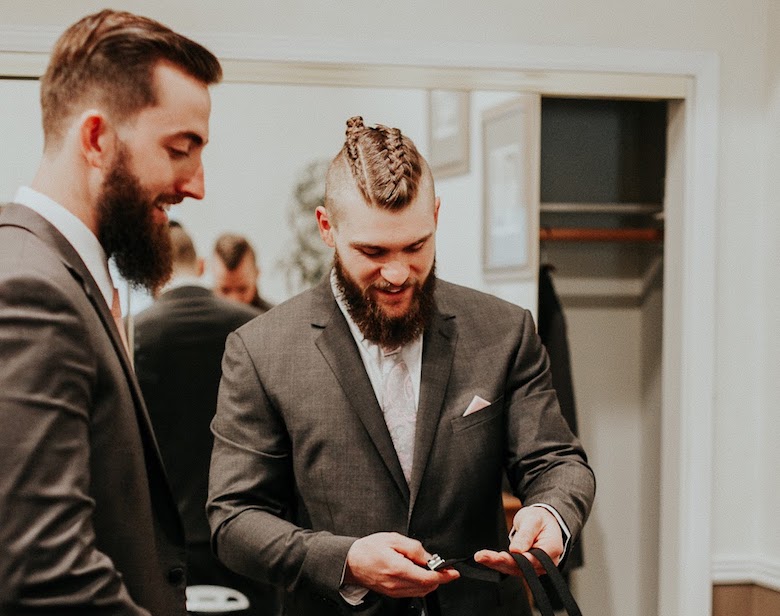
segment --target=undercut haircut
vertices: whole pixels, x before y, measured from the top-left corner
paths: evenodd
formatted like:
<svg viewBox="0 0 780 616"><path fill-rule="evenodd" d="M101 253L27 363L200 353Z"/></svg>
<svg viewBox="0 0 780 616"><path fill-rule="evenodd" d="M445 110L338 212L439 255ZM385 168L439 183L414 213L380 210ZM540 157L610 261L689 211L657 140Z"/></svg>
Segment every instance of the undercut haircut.
<svg viewBox="0 0 780 616"><path fill-rule="evenodd" d="M218 59L203 46L151 19L122 11L104 10L83 18L69 27L56 42L46 71L41 80L41 101L45 146L57 144L64 135L66 121L84 103L101 105L119 123L145 108L157 104L152 72L159 62L166 61L208 86L220 82L222 70Z"/></svg>
<svg viewBox="0 0 780 616"><path fill-rule="evenodd" d="M222 262L228 271L232 271L236 270L246 255L249 254L252 262L256 265L256 255L254 250L248 240L244 237L236 234L227 233L220 236L215 243L214 252Z"/></svg>
<svg viewBox="0 0 780 616"><path fill-rule="evenodd" d="M380 125L365 127L362 116L355 116L347 120L346 139L344 145L332 162L326 178L325 206L334 217L338 206L334 197L345 175L350 175L367 204L391 211L401 210L411 203L419 192L421 183L430 173L427 164L412 141L398 129Z"/></svg>

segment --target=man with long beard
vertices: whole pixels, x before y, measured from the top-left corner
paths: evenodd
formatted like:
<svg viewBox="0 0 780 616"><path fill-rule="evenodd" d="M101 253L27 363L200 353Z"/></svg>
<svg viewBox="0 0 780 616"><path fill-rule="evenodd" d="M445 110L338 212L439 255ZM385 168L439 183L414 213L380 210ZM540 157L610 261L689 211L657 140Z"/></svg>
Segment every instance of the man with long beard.
<svg viewBox="0 0 780 616"><path fill-rule="evenodd" d="M561 417L544 352L528 311L485 294L435 279L435 234L439 210L431 172L411 141L394 128L365 126L358 116L348 121L346 142L327 173L325 205L316 209L320 235L335 251L334 268L322 283L242 327L228 338L215 420L208 509L214 548L222 561L237 572L279 585L287 591L286 614L334 616L354 608L368 614L493 615L529 613L511 552L522 554L540 546L557 562L580 531L592 504L596 484L581 447ZM501 489L504 472L525 506L516 514L511 542L503 521ZM426 569L433 554L470 559L454 568Z"/></svg>
<svg viewBox="0 0 780 616"><path fill-rule="evenodd" d="M205 48L152 20L128 13L105 10L74 23L57 41L41 84L44 138L43 158L30 187L20 188L13 202L0 210L0 542L0 614L83 614L184 615L186 575L182 528L129 357L116 290L106 263L112 256L126 281L153 290L166 281L171 271L171 251L166 210L186 197L203 198L204 186L201 152L208 139L210 104L208 86L221 78L220 62Z"/></svg>

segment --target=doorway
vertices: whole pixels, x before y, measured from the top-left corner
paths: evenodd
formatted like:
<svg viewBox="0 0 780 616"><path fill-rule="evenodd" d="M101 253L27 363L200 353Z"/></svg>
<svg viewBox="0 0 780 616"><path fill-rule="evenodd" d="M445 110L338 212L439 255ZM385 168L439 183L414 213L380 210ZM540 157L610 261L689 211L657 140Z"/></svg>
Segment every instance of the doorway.
<svg viewBox="0 0 780 616"><path fill-rule="evenodd" d="M714 355L714 313L716 176L718 141L718 72L715 54L687 52L658 53L637 51L490 45L442 49L434 43L405 48L395 46L374 50L369 60L361 49L347 49L334 42L291 41L284 49L216 37L212 41L212 48L242 50L224 62L226 81L237 83L279 83L391 87L458 88L494 90L535 91L544 96L575 96L657 98L676 99L669 109L669 140L666 215L664 247L663 348L660 502L658 613L665 615L704 616L710 613L712 585L710 552ZM45 63L48 46L36 40L0 55L0 77L37 77ZM288 49L295 49L295 63L284 57Z"/></svg>

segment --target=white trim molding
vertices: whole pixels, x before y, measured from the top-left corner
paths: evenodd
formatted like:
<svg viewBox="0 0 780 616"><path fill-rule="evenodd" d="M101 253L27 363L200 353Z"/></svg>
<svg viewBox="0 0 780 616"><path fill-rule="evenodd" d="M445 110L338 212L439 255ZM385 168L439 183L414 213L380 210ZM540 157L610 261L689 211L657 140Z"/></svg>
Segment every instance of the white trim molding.
<svg viewBox="0 0 780 616"><path fill-rule="evenodd" d="M740 555L727 555L714 558L712 575L714 584L722 585L743 584L755 584L780 593L780 559L763 556L756 557L751 555L742 554Z"/></svg>
<svg viewBox="0 0 780 616"><path fill-rule="evenodd" d="M378 87L454 87L478 89L529 89L545 94L595 95L621 97L654 97L684 101L683 198L676 220L680 228L667 236L667 242L674 241L675 264L665 260L665 267L679 273L680 286L665 296L664 324L674 323L681 333L673 347L673 357L664 355L664 370L676 371L664 393L662 439L663 463L661 489L659 614L666 616L707 616L711 613L712 581L711 545L713 462L716 276L717 164L719 145L719 60L714 52L644 50L407 41L337 41L329 39L268 38L249 35L192 32L188 34L209 47L224 60L226 80L241 81L372 85ZM0 25L0 75L30 77L40 75L45 57L59 32L51 29L8 29ZM770 562L769 577L773 577L777 565Z"/></svg>

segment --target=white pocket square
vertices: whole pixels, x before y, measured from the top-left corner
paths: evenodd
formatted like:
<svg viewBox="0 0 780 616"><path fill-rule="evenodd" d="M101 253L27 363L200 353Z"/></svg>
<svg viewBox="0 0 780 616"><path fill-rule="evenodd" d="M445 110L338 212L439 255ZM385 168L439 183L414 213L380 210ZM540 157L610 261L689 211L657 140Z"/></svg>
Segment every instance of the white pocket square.
<svg viewBox="0 0 780 616"><path fill-rule="evenodd" d="M463 414L463 416L466 416L476 412L492 404L479 396L475 395L472 400Z"/></svg>

